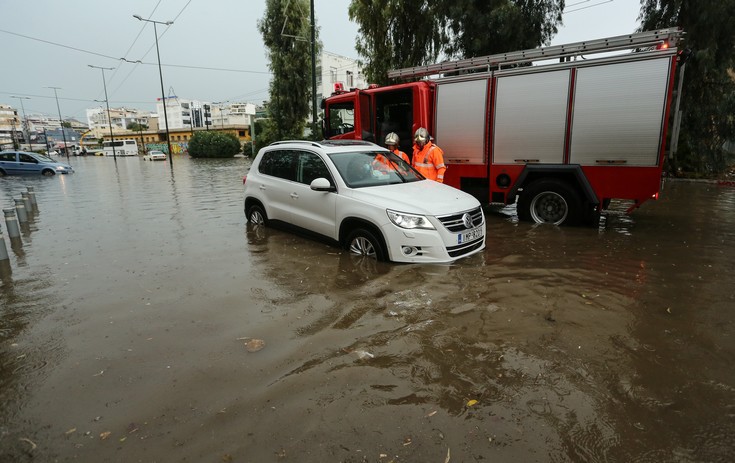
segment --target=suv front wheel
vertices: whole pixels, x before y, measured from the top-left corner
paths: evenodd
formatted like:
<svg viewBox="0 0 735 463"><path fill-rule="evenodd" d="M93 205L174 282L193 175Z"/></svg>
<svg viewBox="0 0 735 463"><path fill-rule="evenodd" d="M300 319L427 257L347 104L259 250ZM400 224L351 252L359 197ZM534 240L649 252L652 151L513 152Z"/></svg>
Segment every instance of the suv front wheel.
<svg viewBox="0 0 735 463"><path fill-rule="evenodd" d="M358 228L349 233L346 242L346 249L352 254L372 258L381 261L386 260L385 251L381 242L372 232L362 228Z"/></svg>

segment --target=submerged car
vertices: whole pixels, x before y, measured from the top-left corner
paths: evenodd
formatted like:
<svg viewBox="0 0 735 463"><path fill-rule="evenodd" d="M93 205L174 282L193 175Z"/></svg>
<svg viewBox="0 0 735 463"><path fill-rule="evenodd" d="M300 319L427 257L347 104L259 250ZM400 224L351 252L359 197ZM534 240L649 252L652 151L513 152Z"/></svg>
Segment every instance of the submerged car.
<svg viewBox="0 0 735 463"><path fill-rule="evenodd" d="M148 152L148 154L143 156L143 159L146 160L154 161L161 160L166 160L166 155L164 152L157 150L152 150Z"/></svg>
<svg viewBox="0 0 735 463"><path fill-rule="evenodd" d="M67 164L58 162L47 156L36 153L10 150L0 151L0 176L7 175L36 174L41 174L47 176L52 176L58 174L66 174L74 172L72 167Z"/></svg>
<svg viewBox="0 0 735 463"><path fill-rule="evenodd" d="M338 243L353 254L394 262L435 263L449 262L478 253L485 248L485 221L481 205L476 198L452 187L426 179L407 163L387 150L372 143L356 140L330 140L321 142L299 141L276 142L260 150L243 181L245 185L244 211L251 226L281 223L326 237Z"/></svg>

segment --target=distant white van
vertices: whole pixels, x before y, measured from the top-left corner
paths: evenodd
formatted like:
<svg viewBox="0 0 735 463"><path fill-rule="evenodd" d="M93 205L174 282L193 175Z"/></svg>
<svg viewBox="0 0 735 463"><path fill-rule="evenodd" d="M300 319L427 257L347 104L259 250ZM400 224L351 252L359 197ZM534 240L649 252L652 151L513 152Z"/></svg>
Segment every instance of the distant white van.
<svg viewBox="0 0 735 463"><path fill-rule="evenodd" d="M103 151L105 156L138 156L138 148L137 141L133 139L121 139L123 140L105 141L103 143Z"/></svg>

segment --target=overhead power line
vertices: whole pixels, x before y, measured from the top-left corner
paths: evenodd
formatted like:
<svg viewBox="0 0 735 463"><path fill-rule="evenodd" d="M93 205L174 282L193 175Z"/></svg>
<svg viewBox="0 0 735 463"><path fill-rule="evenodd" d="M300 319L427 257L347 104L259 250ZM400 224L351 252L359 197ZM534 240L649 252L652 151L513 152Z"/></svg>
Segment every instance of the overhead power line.
<svg viewBox="0 0 735 463"><path fill-rule="evenodd" d="M84 49L46 40L28 36L21 34L1 29L0 32L32 40L37 41L64 48L92 55L119 61L120 58ZM210 67L196 66L169 64L161 63L161 66L198 69L217 71L263 74L270 74L270 71L258 71L239 69L233 69ZM157 66L157 63L142 62L141 64Z"/></svg>
<svg viewBox="0 0 735 463"><path fill-rule="evenodd" d="M595 7L605 4L613 2L615 0L608 0L586 6L577 8L575 9L563 11L563 14L565 14L578 11ZM587 3L585 2L580 2L576 4Z"/></svg>

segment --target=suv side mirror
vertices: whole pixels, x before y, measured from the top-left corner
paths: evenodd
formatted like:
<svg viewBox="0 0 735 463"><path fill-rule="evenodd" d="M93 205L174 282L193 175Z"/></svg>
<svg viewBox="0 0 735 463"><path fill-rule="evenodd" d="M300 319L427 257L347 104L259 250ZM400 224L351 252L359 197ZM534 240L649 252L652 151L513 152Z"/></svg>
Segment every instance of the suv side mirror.
<svg viewBox="0 0 735 463"><path fill-rule="evenodd" d="M321 177L313 180L310 185L310 188L315 191L326 191L324 192L336 191L336 187L330 184L330 181L325 178Z"/></svg>

